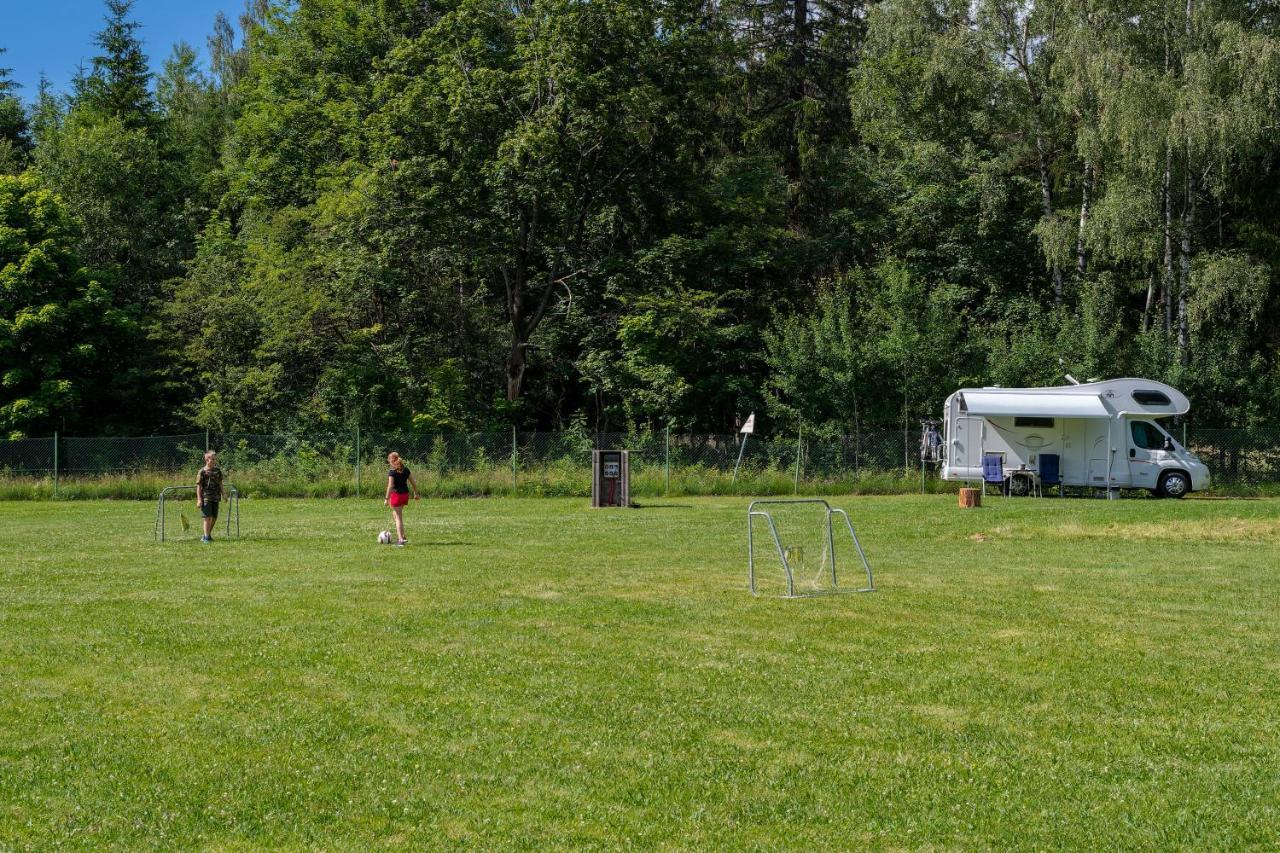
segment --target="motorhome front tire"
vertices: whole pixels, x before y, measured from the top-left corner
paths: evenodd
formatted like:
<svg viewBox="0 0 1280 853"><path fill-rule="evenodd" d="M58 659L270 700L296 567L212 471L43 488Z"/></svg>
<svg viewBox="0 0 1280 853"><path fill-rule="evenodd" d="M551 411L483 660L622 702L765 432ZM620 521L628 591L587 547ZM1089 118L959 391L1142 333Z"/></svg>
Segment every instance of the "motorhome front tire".
<svg viewBox="0 0 1280 853"><path fill-rule="evenodd" d="M1191 489L1190 477L1182 471L1171 471L1164 474L1161 479L1156 493L1162 497L1178 499L1184 497Z"/></svg>

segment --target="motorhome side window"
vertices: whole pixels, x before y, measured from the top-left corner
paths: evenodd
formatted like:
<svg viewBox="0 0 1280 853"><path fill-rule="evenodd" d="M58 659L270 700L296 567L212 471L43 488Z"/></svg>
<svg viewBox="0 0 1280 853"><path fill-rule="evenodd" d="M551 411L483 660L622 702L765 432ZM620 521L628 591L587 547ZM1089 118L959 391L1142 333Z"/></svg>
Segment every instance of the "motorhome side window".
<svg viewBox="0 0 1280 853"><path fill-rule="evenodd" d="M1164 406L1171 405L1171 401L1169 397L1162 392L1154 390L1135 390L1132 395L1134 399L1138 404L1146 406Z"/></svg>
<svg viewBox="0 0 1280 853"><path fill-rule="evenodd" d="M1041 428L1050 429L1054 427L1054 418L1048 417L1015 417L1015 427Z"/></svg>
<svg viewBox="0 0 1280 853"><path fill-rule="evenodd" d="M1131 430L1134 446L1141 449L1154 450L1163 449L1165 440L1165 436L1155 425L1145 421L1132 421Z"/></svg>

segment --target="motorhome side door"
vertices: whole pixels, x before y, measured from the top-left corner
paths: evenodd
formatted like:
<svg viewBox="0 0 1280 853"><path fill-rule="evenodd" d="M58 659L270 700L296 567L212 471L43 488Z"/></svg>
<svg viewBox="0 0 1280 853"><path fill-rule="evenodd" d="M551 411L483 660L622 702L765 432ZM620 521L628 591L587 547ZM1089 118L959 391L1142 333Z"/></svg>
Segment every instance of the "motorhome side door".
<svg viewBox="0 0 1280 853"><path fill-rule="evenodd" d="M1154 424L1144 420L1128 420L1126 432L1126 443L1129 469L1132 487L1154 489L1158 484L1164 453L1165 434Z"/></svg>
<svg viewBox="0 0 1280 853"><path fill-rule="evenodd" d="M963 468L981 467L981 446L983 419L976 417L957 416L954 420L947 461L948 467L952 470Z"/></svg>

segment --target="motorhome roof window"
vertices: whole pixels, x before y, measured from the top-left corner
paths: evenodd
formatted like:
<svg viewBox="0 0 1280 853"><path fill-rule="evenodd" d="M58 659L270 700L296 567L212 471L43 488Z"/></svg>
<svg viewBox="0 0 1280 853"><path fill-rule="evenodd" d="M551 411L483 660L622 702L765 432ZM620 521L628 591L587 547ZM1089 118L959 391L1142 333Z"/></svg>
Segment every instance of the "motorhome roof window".
<svg viewBox="0 0 1280 853"><path fill-rule="evenodd" d="M1023 417L1015 417L1015 427L1042 428L1050 429L1054 427L1055 421L1053 417L1035 417L1025 416Z"/></svg>
<svg viewBox="0 0 1280 853"><path fill-rule="evenodd" d="M1165 393L1155 390L1135 390L1132 395L1134 399L1138 404L1146 406L1160 406L1171 405L1171 400Z"/></svg>

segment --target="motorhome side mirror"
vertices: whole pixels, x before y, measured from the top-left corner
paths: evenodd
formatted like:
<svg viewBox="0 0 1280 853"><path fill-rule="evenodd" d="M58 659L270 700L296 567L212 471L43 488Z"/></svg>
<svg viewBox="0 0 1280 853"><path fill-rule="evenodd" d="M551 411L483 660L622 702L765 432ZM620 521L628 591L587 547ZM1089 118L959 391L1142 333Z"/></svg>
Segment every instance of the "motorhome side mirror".
<svg viewBox="0 0 1280 853"><path fill-rule="evenodd" d="M1167 436L1164 438L1163 451L1170 452L1174 451L1174 446L1171 438Z"/></svg>

